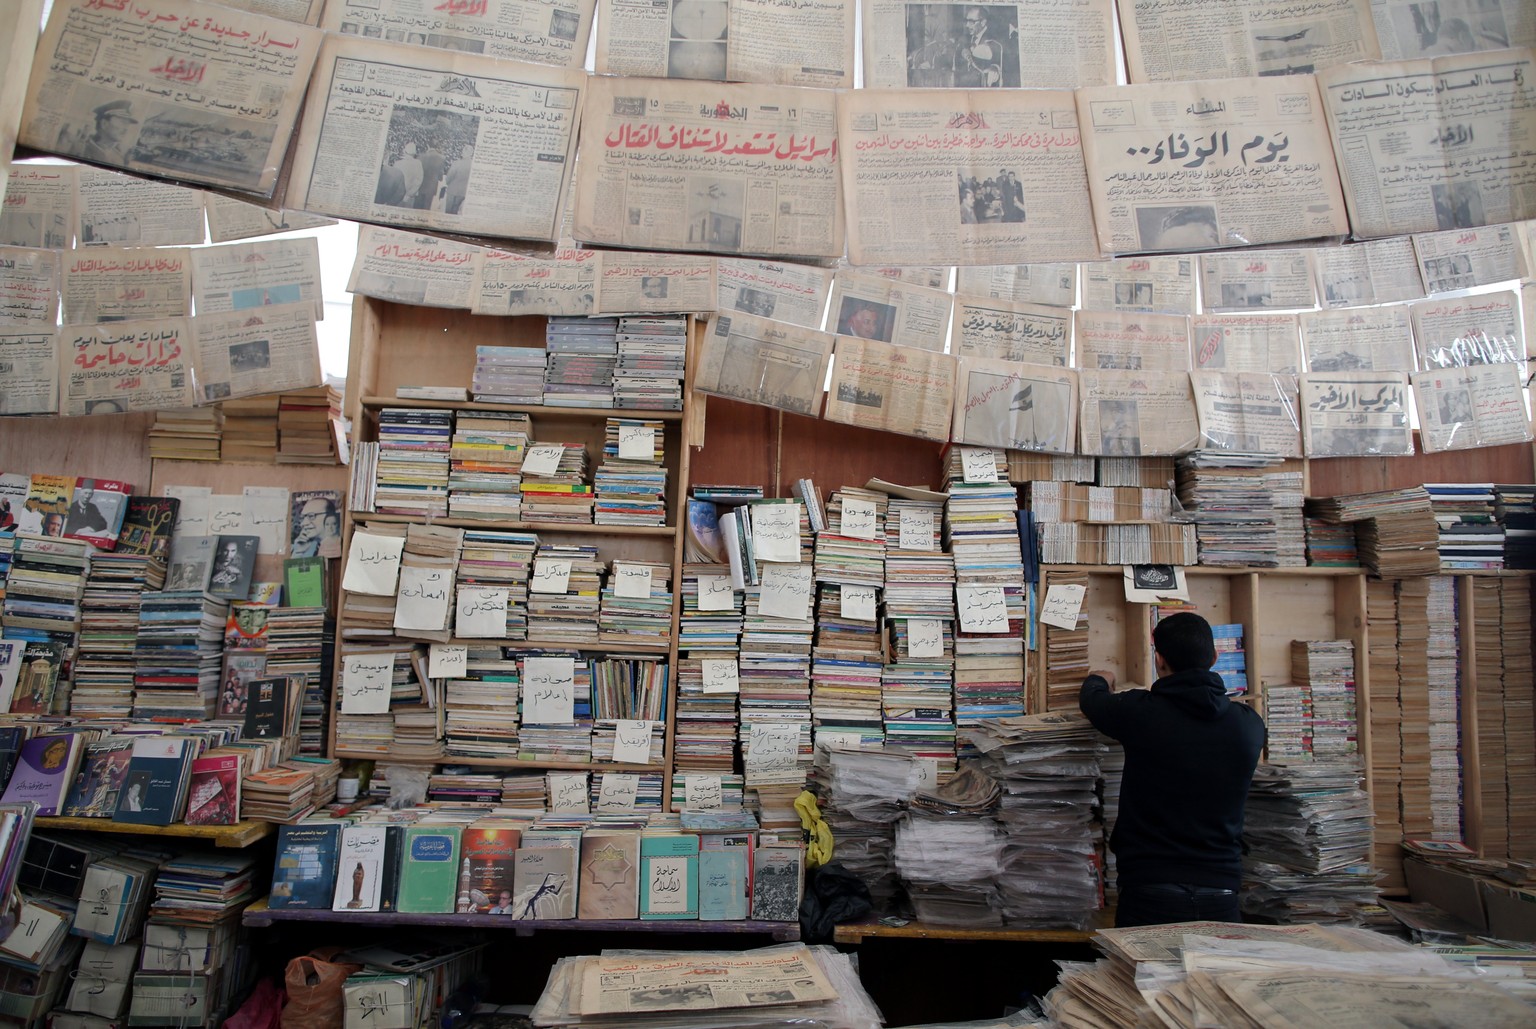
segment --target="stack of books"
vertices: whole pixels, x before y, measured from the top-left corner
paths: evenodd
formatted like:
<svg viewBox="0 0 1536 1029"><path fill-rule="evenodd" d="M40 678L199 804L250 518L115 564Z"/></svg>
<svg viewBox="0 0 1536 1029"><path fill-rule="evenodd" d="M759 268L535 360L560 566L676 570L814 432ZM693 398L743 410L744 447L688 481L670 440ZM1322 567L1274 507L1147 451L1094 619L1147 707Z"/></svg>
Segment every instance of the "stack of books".
<svg viewBox="0 0 1536 1029"><path fill-rule="evenodd" d="M1360 559L1372 573L1384 578L1435 574L1440 569L1438 524L1434 517L1431 499L1424 486L1416 486L1314 499L1309 502L1308 514L1333 523L1356 523L1356 538Z"/></svg>
<svg viewBox="0 0 1536 1029"><path fill-rule="evenodd" d="M417 650L408 644L393 641L386 643L345 643L342 648L343 688L348 668L355 662L361 665L371 665L387 661L390 668L390 694L382 710L374 710L360 703L357 693L343 689L341 702L336 715L336 752L350 756L376 755L387 756L393 752L395 723L391 710L421 703L425 694L416 677Z"/></svg>
<svg viewBox="0 0 1536 1029"><path fill-rule="evenodd" d="M539 544L536 534L473 529L465 529L456 572L456 584L459 594L467 587L507 591L504 639L523 640L527 637L528 582L534 554Z"/></svg>
<svg viewBox="0 0 1536 1029"><path fill-rule="evenodd" d="M1243 625L1239 623L1224 623L1211 625L1218 660L1212 670L1222 676L1227 696L1242 696L1248 693L1249 686Z"/></svg>
<svg viewBox="0 0 1536 1029"><path fill-rule="evenodd" d="M802 782L812 757L810 674L813 631L811 566L807 564L764 564L765 584L747 587L739 664L741 745L748 787ZM769 760L767 748L759 746L771 737L777 746ZM766 599L771 611L762 610Z"/></svg>
<svg viewBox="0 0 1536 1029"><path fill-rule="evenodd" d="M277 463L333 465L338 463L336 423L340 420L341 395L332 385L326 385L285 393L280 396L277 422L278 438Z"/></svg>
<svg viewBox="0 0 1536 1029"><path fill-rule="evenodd" d="M1303 567L1307 564L1306 541L1303 519L1305 499L1303 473L1299 469L1267 472L1265 479L1273 505L1276 533L1276 556L1278 567Z"/></svg>
<svg viewBox="0 0 1536 1029"><path fill-rule="evenodd" d="M217 405L207 407L156 411L156 421L147 433L150 458L157 459L219 461L224 414Z"/></svg>
<svg viewBox="0 0 1536 1029"><path fill-rule="evenodd" d="M1503 567L1506 538L1505 529L1495 516L1495 486L1490 483L1427 483L1424 488L1429 492L1434 517L1438 526L1440 564L1442 569L1498 569Z"/></svg>
<svg viewBox="0 0 1536 1029"><path fill-rule="evenodd" d="M551 763L589 763L592 759L592 666L573 651L525 651L518 654L522 702L518 757L523 760ZM559 695L554 705L549 707L550 679L561 680L552 689ZM569 661L569 680L566 686L565 669ZM570 702L568 708L562 699L567 696Z"/></svg>
<svg viewBox="0 0 1536 1029"><path fill-rule="evenodd" d="M411 523L406 526L406 539L401 552L393 625L395 635L406 638L447 642L452 638L456 606L454 589L456 569L464 531L456 527Z"/></svg>
<svg viewBox="0 0 1536 1029"><path fill-rule="evenodd" d="M1427 577L1428 595L1424 619L1426 640L1428 794L1426 800L1430 838L1440 840L1461 840L1462 778L1459 727L1459 626L1455 579L1444 576Z"/></svg>
<svg viewBox="0 0 1536 1029"><path fill-rule="evenodd" d="M466 656L465 677L447 680L445 687L445 749L447 756L512 760L517 758L519 742L520 673L516 658L499 647L469 647Z"/></svg>
<svg viewBox="0 0 1536 1029"><path fill-rule="evenodd" d="M450 454L448 509L451 517L503 521L518 521L521 507L520 470L532 428L527 414L462 410L456 412Z"/></svg>
<svg viewBox="0 0 1536 1029"><path fill-rule="evenodd" d="M606 570L596 545L561 545L544 543L537 547L529 586L527 640L532 643L566 646L595 646L600 640L599 621L602 577Z"/></svg>
<svg viewBox="0 0 1536 1029"><path fill-rule="evenodd" d="M887 749L934 761L939 774L946 776L955 770L956 753L953 694L954 679L955 565L953 556L940 550L943 502L936 493L928 500L890 495L883 522L886 551L882 622L890 639L887 663L882 669L882 711ZM853 494L845 489L838 500L840 525ZM914 654L914 630L918 644Z"/></svg>
<svg viewBox="0 0 1536 1029"><path fill-rule="evenodd" d="M1522 484L1499 484L1494 486L1495 496L1495 513L1505 532L1505 547L1504 568L1527 570L1536 568L1536 485Z"/></svg>
<svg viewBox="0 0 1536 1029"><path fill-rule="evenodd" d="M92 560L81 603L81 626L78 650L73 668L73 686L70 696L70 714L87 718L127 718L132 712L136 663L135 653L142 593L162 590L166 571L162 557L122 552L96 554Z"/></svg>
<svg viewBox="0 0 1536 1029"><path fill-rule="evenodd" d="M221 667L223 636L228 614L228 602L199 591L164 591L144 593L141 598L140 619L135 649L135 694L133 711L134 717L203 720L214 715Z"/></svg>
<svg viewBox="0 0 1536 1029"><path fill-rule="evenodd" d="M326 749L332 662L328 660L331 650L326 641L334 637L334 626L324 607L278 607L267 609L264 676L288 676L301 690L297 753L311 756L322 755Z"/></svg>
<svg viewBox="0 0 1536 1029"><path fill-rule="evenodd" d="M614 404L614 373L618 358L616 335L618 321L614 318L552 317L548 319L546 330L547 361L542 402L545 406L585 408L612 408Z"/></svg>
<svg viewBox="0 0 1536 1029"><path fill-rule="evenodd" d="M882 638L875 613L875 587L862 587L823 583L819 588L816 644L813 651L811 704L817 745L880 748L884 741L882 709L882 671L884 660ZM851 616L847 598L850 591L865 591L866 612L855 608Z"/></svg>
<svg viewBox="0 0 1536 1029"><path fill-rule="evenodd" d="M665 726L669 680L667 663L660 659L613 658L591 661L593 725L592 758L597 762L642 765L661 764L665 750ZM660 781L655 782L656 802L660 806Z"/></svg>
<svg viewBox="0 0 1536 1029"><path fill-rule="evenodd" d="M270 394L224 401L220 404L224 417L221 440L220 459L226 461L246 461L270 464L275 463L278 449L278 419L280 394Z"/></svg>
<svg viewBox="0 0 1536 1029"><path fill-rule="evenodd" d="M1077 700L1082 682L1090 670L1088 650L1089 613L1087 603L1079 607L1075 628L1067 629L1042 623L1040 627L1044 639L1046 679L1045 688L1045 706L1047 711L1077 710ZM1048 591L1049 585L1080 586L1086 591L1090 585L1087 573L1056 571L1051 572L1048 584L1042 582L1041 591Z"/></svg>
<svg viewBox="0 0 1536 1029"><path fill-rule="evenodd" d="M1274 502L1267 483L1265 467L1216 452L1205 451L1178 460L1177 496L1182 506L1193 515L1199 541L1199 562L1205 565L1271 567L1278 566L1278 540ZM1279 464L1278 456L1267 463Z"/></svg>
<svg viewBox="0 0 1536 1029"><path fill-rule="evenodd" d="M1311 722L1311 756L1321 760L1353 757L1358 751L1358 725L1355 692L1354 647L1351 640L1293 640L1291 645L1293 677L1306 685L1310 696Z"/></svg>
<svg viewBox="0 0 1536 1029"><path fill-rule="evenodd" d="M384 408L379 413L379 431L376 484L373 493L372 509L379 512L425 517L442 517L448 513L448 487L453 416L451 411L413 408Z"/></svg>
<svg viewBox="0 0 1536 1029"><path fill-rule="evenodd" d="M661 526L666 524L666 489L668 473L664 465L663 422L633 419L607 419L604 460L594 473L596 524Z"/></svg>
<svg viewBox="0 0 1536 1029"><path fill-rule="evenodd" d="M543 403L544 379L546 368L546 352L543 346L518 346L506 347L481 345L476 347L476 364L472 379L471 394L476 402L516 405L539 405Z"/></svg>
<svg viewBox="0 0 1536 1029"><path fill-rule="evenodd" d="M588 459L585 445L578 443L533 443L525 454L521 475L521 518L526 522L592 524L594 509L593 487L587 483Z"/></svg>
<svg viewBox="0 0 1536 1029"><path fill-rule="evenodd" d="M680 410L682 406L682 390L687 342L687 316L627 316L619 319L616 332L617 360L613 382L613 407L620 408L662 410Z"/></svg>
<svg viewBox="0 0 1536 1029"><path fill-rule="evenodd" d="M674 746L675 765L681 769L729 772L733 768L737 735L738 659L743 618L743 593L732 588L728 564L689 563L684 565L677 706ZM711 673L706 684L706 661Z"/></svg>
<svg viewBox="0 0 1536 1029"><path fill-rule="evenodd" d="M1358 567L1359 561L1356 545L1355 524L1330 522L1316 517L1306 516L1304 520L1306 558L1308 566L1325 567ZM1307 501L1308 507L1313 506L1313 501Z"/></svg>
<svg viewBox="0 0 1536 1029"><path fill-rule="evenodd" d="M650 646L665 646L671 641L672 615L671 565L617 560L612 562L606 586L602 589L599 619L600 641L606 645L640 644Z"/></svg>

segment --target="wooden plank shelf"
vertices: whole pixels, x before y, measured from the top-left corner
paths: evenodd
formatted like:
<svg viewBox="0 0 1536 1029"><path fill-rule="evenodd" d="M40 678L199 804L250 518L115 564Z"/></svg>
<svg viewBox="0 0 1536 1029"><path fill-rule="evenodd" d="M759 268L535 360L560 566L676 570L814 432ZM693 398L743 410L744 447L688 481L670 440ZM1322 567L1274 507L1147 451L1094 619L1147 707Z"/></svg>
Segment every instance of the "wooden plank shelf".
<svg viewBox="0 0 1536 1029"><path fill-rule="evenodd" d="M975 928L932 925L914 920L902 925L887 925L878 920L867 920L839 925L834 928L834 942L841 944L858 944L870 938L896 939L1040 943L1085 943L1093 937L1098 928L1113 925L1113 910L1100 911L1094 926L1083 930L1054 928Z"/></svg>
<svg viewBox="0 0 1536 1029"><path fill-rule="evenodd" d="M580 523L503 521L444 517L427 518L408 515L351 512L352 520L360 524L422 524L495 531L562 532L611 536L633 536L675 538L678 530L673 526L639 526Z"/></svg>
<svg viewBox="0 0 1536 1029"><path fill-rule="evenodd" d="M657 421L683 421L684 411L670 410L559 407L538 405L518 405L465 401L437 400L423 400L378 396L362 396L361 405L364 410L376 410L384 408L411 408L523 413L533 416L590 421L595 418L619 418Z"/></svg>
<svg viewBox="0 0 1536 1029"><path fill-rule="evenodd" d="M442 765L459 765L494 768L510 773L521 771L577 771L631 773L639 774L665 772L667 766L659 763L642 765L602 762L598 763L525 761L515 757L503 758L490 758L459 756L416 757L338 748L332 756L341 759L385 761L391 764L431 766Z"/></svg>
<svg viewBox="0 0 1536 1029"><path fill-rule="evenodd" d="M275 828L274 824L266 821L244 820L231 825L187 825L183 823L157 825L117 822L110 819L60 816L37 817L34 824L38 830L62 830L135 835L207 841L217 847L237 849L248 846L273 833Z"/></svg>

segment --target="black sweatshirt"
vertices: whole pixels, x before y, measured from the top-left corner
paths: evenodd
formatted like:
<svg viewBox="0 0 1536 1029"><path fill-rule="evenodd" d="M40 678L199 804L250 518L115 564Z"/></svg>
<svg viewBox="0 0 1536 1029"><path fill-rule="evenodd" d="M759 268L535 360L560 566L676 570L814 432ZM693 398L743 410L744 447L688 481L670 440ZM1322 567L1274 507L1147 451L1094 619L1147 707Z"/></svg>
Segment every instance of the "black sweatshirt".
<svg viewBox="0 0 1536 1029"><path fill-rule="evenodd" d="M1080 690L1080 708L1097 729L1124 745L1125 765L1118 819L1109 843L1116 856L1120 884L1180 883L1237 890L1241 885L1243 816L1247 793L1267 733L1261 717L1248 706L1227 700L1221 676L1208 670L1188 670L1158 679L1150 689L1111 693L1105 678L1090 674Z"/></svg>

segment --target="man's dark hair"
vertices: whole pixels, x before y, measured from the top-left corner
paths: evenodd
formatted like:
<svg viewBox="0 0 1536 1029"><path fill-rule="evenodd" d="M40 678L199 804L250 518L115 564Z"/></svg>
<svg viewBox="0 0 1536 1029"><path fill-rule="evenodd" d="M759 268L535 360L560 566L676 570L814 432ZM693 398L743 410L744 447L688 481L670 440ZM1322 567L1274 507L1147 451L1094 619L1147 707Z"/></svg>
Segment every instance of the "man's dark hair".
<svg viewBox="0 0 1536 1029"><path fill-rule="evenodd" d="M1207 670L1215 664L1216 656L1212 631L1208 622L1200 615L1189 612L1179 612L1159 621L1153 629L1153 646L1173 673L1191 670Z"/></svg>

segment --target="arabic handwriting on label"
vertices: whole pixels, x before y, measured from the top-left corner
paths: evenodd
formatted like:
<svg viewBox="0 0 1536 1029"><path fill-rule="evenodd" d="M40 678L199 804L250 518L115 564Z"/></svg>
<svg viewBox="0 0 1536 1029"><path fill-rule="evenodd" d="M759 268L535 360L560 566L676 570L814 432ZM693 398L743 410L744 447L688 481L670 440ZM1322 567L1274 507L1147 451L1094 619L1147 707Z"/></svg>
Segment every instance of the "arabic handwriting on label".
<svg viewBox="0 0 1536 1029"><path fill-rule="evenodd" d="M842 535L863 539L875 539L877 531L877 508L875 502L854 498L845 498L842 503L840 525Z"/></svg>
<svg viewBox="0 0 1536 1029"><path fill-rule="evenodd" d="M931 550L934 546L933 536L934 520L933 511L902 508L900 512L898 548L905 550Z"/></svg>
<svg viewBox="0 0 1536 1029"><path fill-rule="evenodd" d="M522 680L523 708L523 722L529 724L570 724L574 719L574 659L569 657L530 657L525 659Z"/></svg>
<svg viewBox="0 0 1536 1029"><path fill-rule="evenodd" d="M530 447L525 454L521 470L526 474L548 476L556 474L559 464L564 452L564 447L557 445L541 445Z"/></svg>
<svg viewBox="0 0 1536 1029"><path fill-rule="evenodd" d="M467 671L467 648L463 646L440 644L431 644L429 650L429 678L452 678L464 676Z"/></svg>
<svg viewBox="0 0 1536 1029"><path fill-rule="evenodd" d="M965 483L989 483L998 481L995 452L986 448L962 448L963 476Z"/></svg>
<svg viewBox="0 0 1536 1029"><path fill-rule="evenodd" d="M551 810L567 812L579 811L584 813L589 807L589 788L586 774L556 774L552 773L547 776L547 784L550 798Z"/></svg>
<svg viewBox="0 0 1536 1029"><path fill-rule="evenodd" d="M614 748L613 758L616 763L649 764L651 760L652 742L653 736L652 727L655 723L644 720L618 720L615 725Z"/></svg>
<svg viewBox="0 0 1536 1029"><path fill-rule="evenodd" d="M1039 617L1039 622L1069 630L1076 629L1082 604L1086 594L1086 587L1080 584L1057 584L1048 587Z"/></svg>
<svg viewBox="0 0 1536 1029"><path fill-rule="evenodd" d="M655 435L652 426L620 424L619 428L618 455L621 460L629 460L652 461L655 456Z"/></svg>
<svg viewBox="0 0 1536 1029"><path fill-rule="evenodd" d="M606 773L601 777L597 807L597 811L635 811L640 776L634 774Z"/></svg>
<svg viewBox="0 0 1536 1029"><path fill-rule="evenodd" d="M404 537L379 536L359 531L353 535L347 558L343 588L350 592L379 596L391 596L395 594Z"/></svg>
<svg viewBox="0 0 1536 1029"><path fill-rule="evenodd" d="M876 618L876 591L874 586L859 586L843 584L840 589L841 613L844 618L860 621L873 622Z"/></svg>
<svg viewBox="0 0 1536 1029"><path fill-rule="evenodd" d="M757 722L752 724L749 731L747 761L748 766L760 774L765 773L793 771L798 765L801 734L802 728L800 723L767 723Z"/></svg>
<svg viewBox="0 0 1536 1029"><path fill-rule="evenodd" d="M460 637L487 638L504 638L507 634L508 590L504 588L460 585L456 602L455 634Z"/></svg>
<svg viewBox="0 0 1536 1029"><path fill-rule="evenodd" d="M732 587L728 576L702 575L698 579L698 608L701 612L714 611L731 611L735 609L735 591Z"/></svg>
<svg viewBox="0 0 1536 1029"><path fill-rule="evenodd" d="M800 561L800 513L803 508L799 503L755 503L750 506L754 549L759 561L795 563Z"/></svg>
<svg viewBox="0 0 1536 1029"><path fill-rule="evenodd" d="M718 659L706 658L702 660L703 690L704 694L733 694L739 692L739 672L737 660L733 658Z"/></svg>
<svg viewBox="0 0 1536 1029"><path fill-rule="evenodd" d="M808 618L812 584L810 565L766 564L763 568L760 587L759 610L762 616L803 621Z"/></svg>
<svg viewBox="0 0 1536 1029"><path fill-rule="evenodd" d="M1009 623L1005 595L1002 586L981 586L977 587L957 587L956 591L960 625L963 631L976 633L997 634L1009 632Z"/></svg>
<svg viewBox="0 0 1536 1029"><path fill-rule="evenodd" d="M652 570L649 566L614 562L612 580L615 596L623 598L645 599L651 596Z"/></svg>
<svg viewBox="0 0 1536 1029"><path fill-rule="evenodd" d="M915 762L918 774L917 779L917 790L932 790L938 787L938 763L936 758L917 758Z"/></svg>
<svg viewBox="0 0 1536 1029"><path fill-rule="evenodd" d="M530 592L542 594L564 594L568 589L572 561L563 559L542 558L535 562L534 573L530 580Z"/></svg>
<svg viewBox="0 0 1536 1029"><path fill-rule="evenodd" d="M696 810L708 810L719 809L723 804L723 785L720 776L700 775L686 775L684 779L684 807Z"/></svg>
<svg viewBox="0 0 1536 1029"><path fill-rule="evenodd" d="M915 658L937 658L943 656L943 639L942 622L938 619L914 618L907 621L908 643L909 656Z"/></svg>
<svg viewBox="0 0 1536 1029"><path fill-rule="evenodd" d="M344 660L342 684L342 713L384 713L388 711L392 689L394 654L349 654Z"/></svg>

